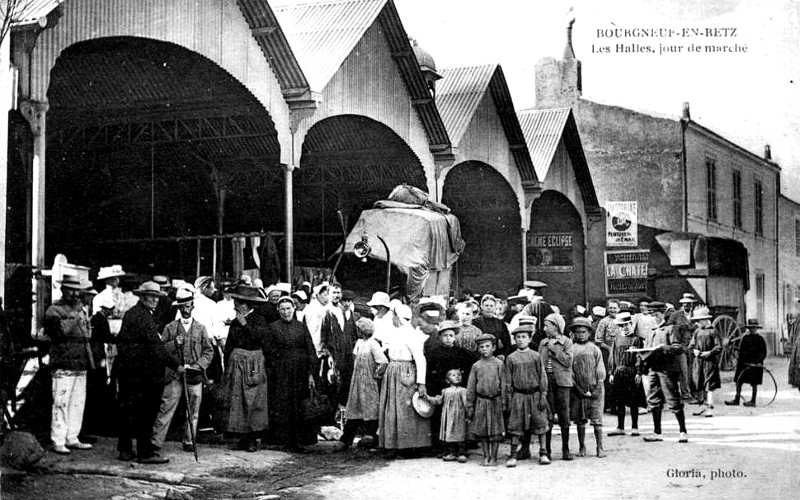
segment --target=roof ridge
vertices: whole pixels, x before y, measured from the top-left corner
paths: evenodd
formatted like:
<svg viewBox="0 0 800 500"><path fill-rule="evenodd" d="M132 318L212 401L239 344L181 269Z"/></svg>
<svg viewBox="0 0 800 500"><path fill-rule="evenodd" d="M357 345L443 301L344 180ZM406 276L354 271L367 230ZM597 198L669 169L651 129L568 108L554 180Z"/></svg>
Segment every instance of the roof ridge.
<svg viewBox="0 0 800 500"><path fill-rule="evenodd" d="M314 0L300 3L287 3L283 4L277 3L274 5L270 2L271 7L276 11L292 9L301 7L316 6L323 6L332 4L353 3L365 3L387 1L385 0L333 0L313 1Z"/></svg>
<svg viewBox="0 0 800 500"><path fill-rule="evenodd" d="M475 64L463 66L458 66L444 67L440 70L442 71L464 69L482 68L493 67L498 67L501 65L498 63L488 63L484 64Z"/></svg>

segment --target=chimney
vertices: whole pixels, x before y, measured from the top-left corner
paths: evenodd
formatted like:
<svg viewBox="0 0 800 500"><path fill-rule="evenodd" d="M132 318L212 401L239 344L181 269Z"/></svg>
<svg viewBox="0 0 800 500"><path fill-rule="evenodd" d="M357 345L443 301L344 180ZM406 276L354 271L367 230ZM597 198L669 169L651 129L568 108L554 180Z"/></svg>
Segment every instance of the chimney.
<svg viewBox="0 0 800 500"><path fill-rule="evenodd" d="M571 7L567 16L567 37L562 60L558 60L548 57L539 60L535 66L535 92L537 108L542 109L573 106L580 97L582 92L581 62L576 59L572 44L572 27L576 19Z"/></svg>
<svg viewBox="0 0 800 500"><path fill-rule="evenodd" d="M690 112L690 107L689 102L684 102L683 104L683 108L682 119L686 120L690 120L691 119Z"/></svg>
<svg viewBox="0 0 800 500"><path fill-rule="evenodd" d="M769 144L764 145L764 159L768 161L772 161L771 152L771 148Z"/></svg>
<svg viewBox="0 0 800 500"><path fill-rule="evenodd" d="M567 37L563 55L563 61L571 60L575 59L575 55L572 42L572 27L576 19L573 11L573 7L570 7L567 14Z"/></svg>

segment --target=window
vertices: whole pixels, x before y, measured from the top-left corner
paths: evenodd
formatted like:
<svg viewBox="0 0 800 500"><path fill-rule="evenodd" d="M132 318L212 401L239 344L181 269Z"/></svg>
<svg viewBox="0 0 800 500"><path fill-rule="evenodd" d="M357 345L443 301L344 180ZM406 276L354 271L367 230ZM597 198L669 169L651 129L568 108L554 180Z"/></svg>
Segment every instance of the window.
<svg viewBox="0 0 800 500"><path fill-rule="evenodd" d="M742 228L742 195L741 171L735 170L733 173L733 219L734 227L738 229Z"/></svg>
<svg viewBox="0 0 800 500"><path fill-rule="evenodd" d="M765 275L762 273L756 273L756 295L757 307L756 314L759 322L763 327L765 320L764 308L765 286Z"/></svg>
<svg viewBox="0 0 800 500"><path fill-rule="evenodd" d="M800 219L796 219L795 222L795 255L799 257L800 257Z"/></svg>
<svg viewBox="0 0 800 500"><path fill-rule="evenodd" d="M754 228L756 236L763 236L763 185L761 180L756 179L754 185L754 212L755 224Z"/></svg>
<svg viewBox="0 0 800 500"><path fill-rule="evenodd" d="M715 159L707 158L706 161L707 185L707 216L709 220L717 221L716 179L716 170Z"/></svg>

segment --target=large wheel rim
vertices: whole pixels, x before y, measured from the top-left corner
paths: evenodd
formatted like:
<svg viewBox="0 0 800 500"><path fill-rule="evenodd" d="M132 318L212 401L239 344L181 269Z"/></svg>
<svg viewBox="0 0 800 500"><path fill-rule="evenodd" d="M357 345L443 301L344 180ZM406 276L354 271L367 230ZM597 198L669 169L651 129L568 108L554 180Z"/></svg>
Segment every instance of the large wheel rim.
<svg viewBox="0 0 800 500"><path fill-rule="evenodd" d="M727 315L721 315L713 320L712 325L721 337L723 348L719 364L720 369L724 371L729 371L735 368L738 355L738 348L741 337L741 330L739 326L733 318Z"/></svg>
<svg viewBox="0 0 800 500"><path fill-rule="evenodd" d="M735 380L735 384L739 387L739 382L741 378L748 370L753 369L759 368L763 370L763 372L767 374L773 383L774 392L772 398L767 404L763 405L764 407L771 405L775 400L777 396L777 383L775 378L769 369L764 366L760 365L746 365L739 375Z"/></svg>

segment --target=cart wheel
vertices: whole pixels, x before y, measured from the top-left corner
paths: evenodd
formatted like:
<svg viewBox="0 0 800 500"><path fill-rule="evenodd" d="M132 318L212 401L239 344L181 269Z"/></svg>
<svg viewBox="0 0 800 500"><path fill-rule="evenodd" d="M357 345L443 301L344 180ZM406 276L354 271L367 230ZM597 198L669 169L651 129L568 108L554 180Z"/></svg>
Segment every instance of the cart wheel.
<svg viewBox="0 0 800 500"><path fill-rule="evenodd" d="M738 355L739 342L741 338L741 330L739 326L733 318L727 315L721 315L713 320L712 325L719 334L722 340L723 350L720 359L720 369L724 371L734 370Z"/></svg>

